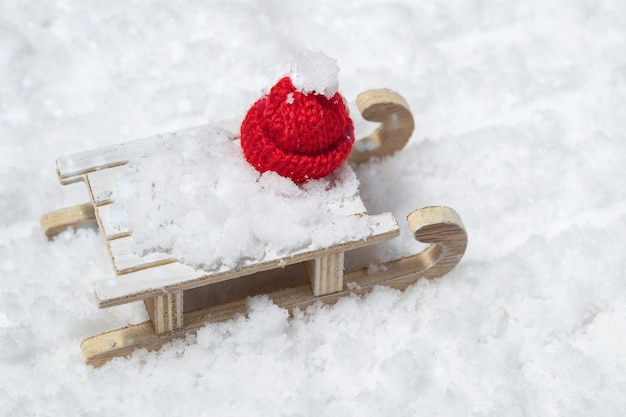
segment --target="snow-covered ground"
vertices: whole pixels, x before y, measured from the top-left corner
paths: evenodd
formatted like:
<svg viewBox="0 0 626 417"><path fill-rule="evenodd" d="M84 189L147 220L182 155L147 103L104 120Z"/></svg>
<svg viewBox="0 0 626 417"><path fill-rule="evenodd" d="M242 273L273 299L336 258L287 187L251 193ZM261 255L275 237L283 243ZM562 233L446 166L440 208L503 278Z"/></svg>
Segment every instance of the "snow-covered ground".
<svg viewBox="0 0 626 417"><path fill-rule="evenodd" d="M0 411L7 416L50 415L123 415L456 416L622 416L626 414L626 63L626 3L620 0L448 1L207 1L203 2L83 1L33 2L0 0ZM291 58L304 47L327 52L340 65L340 90L350 101L366 88L389 87L403 94L416 118L416 130L407 148L395 156L356 168L369 212L395 211L400 219L416 207L441 204L453 207L461 214L471 239L466 256L455 270L437 281L421 281L403 292L382 288L365 297L344 299L334 306L315 306L292 317L260 297L251 301L249 317L202 328L197 336L173 343L157 353L139 352L95 370L83 365L79 344L86 336L146 319L141 304L98 310L92 298L91 281L113 274L102 239L94 230L67 231L49 243L39 229L40 214L87 200L84 185L60 186L55 175L54 158L154 134L241 116L261 93L288 71ZM383 259L390 253L413 250L400 240L369 255Z"/></svg>

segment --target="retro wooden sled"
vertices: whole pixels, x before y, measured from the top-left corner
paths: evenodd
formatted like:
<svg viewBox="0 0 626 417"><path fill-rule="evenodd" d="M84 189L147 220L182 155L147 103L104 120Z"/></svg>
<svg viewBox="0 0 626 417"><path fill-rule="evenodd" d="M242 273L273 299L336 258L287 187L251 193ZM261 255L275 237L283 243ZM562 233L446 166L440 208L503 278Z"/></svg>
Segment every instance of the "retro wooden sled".
<svg viewBox="0 0 626 417"><path fill-rule="evenodd" d="M311 251L301 250L281 258L271 256L237 269L222 268L210 273L184 265L167 253L152 253L142 257L133 254L129 248L133 238L132 231L120 231L112 228L107 215L115 201L113 193L115 182L131 155L136 154L152 137L57 159L57 174L62 185L82 181L87 185L91 202L45 214L41 219L43 231L50 239L68 227L97 226L105 240L116 277L94 282L95 301L100 309L142 300L151 320L94 336L84 340L81 346L86 363L98 367L114 357L129 355L136 348L158 349L167 342L195 331L207 323L223 321L247 312L246 299L251 295L266 294L277 305L286 309L303 308L317 302L331 303L350 294L363 294L380 284L402 290L420 278L437 278L452 270L462 258L467 244L467 235L459 215L452 209L440 206L422 208L409 213L407 220L415 239L431 244L420 253L387 263L375 273L365 270L344 271L344 253L353 249L382 242L399 236L399 226L393 213L368 214L360 198L343 205L345 215L370 216L376 225L366 239L344 241L334 246ZM374 133L356 142L349 159L352 163L361 163L371 158L390 154L404 147L412 134L414 123L406 101L395 92L385 89L365 91L357 97L357 104L364 119L381 123ZM172 134L184 134L184 130Z"/></svg>

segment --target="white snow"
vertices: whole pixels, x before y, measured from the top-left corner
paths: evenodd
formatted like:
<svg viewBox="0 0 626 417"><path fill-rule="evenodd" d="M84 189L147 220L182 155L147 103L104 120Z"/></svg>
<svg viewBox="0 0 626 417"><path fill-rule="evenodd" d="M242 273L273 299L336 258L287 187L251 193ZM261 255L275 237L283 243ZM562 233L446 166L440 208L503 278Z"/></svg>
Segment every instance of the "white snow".
<svg viewBox="0 0 626 417"><path fill-rule="evenodd" d="M193 267L211 271L221 268L232 269L264 260L269 255L283 257L301 249L318 250L353 239L365 239L373 234L367 217L354 215L362 212L347 212L339 207L358 200L358 180L353 170L345 163L329 176L300 185L273 172L259 173L247 162L233 133L209 125L174 135L160 136L139 153L132 155L129 164L115 184L114 201L109 216L112 226L118 230L130 230L133 236L132 252L141 255L153 252L169 253L182 262Z"/></svg>
<svg viewBox="0 0 626 417"><path fill-rule="evenodd" d="M335 2L326 0L291 2L68 2L3 2L0 17L0 273L0 408L6 416L186 415L393 416L424 415L467 416L623 416L626 412L626 190L623 177L626 164L626 3L621 1L533 0L524 2L474 1L393 1ZM334 306L314 306L291 317L262 297L250 300L251 315L201 329L197 335L168 345L158 353L141 351L95 370L81 364L80 342L88 336L147 319L142 303L98 310L93 300L91 281L113 276L103 239L93 230L66 231L49 243L40 231L39 215L57 208L85 202L88 197L84 185L60 186L55 174L54 158L200 124L240 117L304 46L334 56L341 67L341 91L357 116L353 100L363 89L388 87L405 96L416 119L416 130L406 149L394 156L354 168L369 212L394 211L400 220L414 208L439 204L451 206L461 214L470 238L467 254L455 271L436 281L420 281L403 292L380 287L366 297L344 299ZM403 228L401 239L352 255L350 267L373 265L420 248Z"/></svg>
<svg viewBox="0 0 626 417"><path fill-rule="evenodd" d="M339 68L336 59L330 57L321 51L312 51L308 49L303 49L296 57L292 63L290 77L292 83L296 90L305 93L311 93L323 95L330 100L338 91L339 80L338 79Z"/></svg>

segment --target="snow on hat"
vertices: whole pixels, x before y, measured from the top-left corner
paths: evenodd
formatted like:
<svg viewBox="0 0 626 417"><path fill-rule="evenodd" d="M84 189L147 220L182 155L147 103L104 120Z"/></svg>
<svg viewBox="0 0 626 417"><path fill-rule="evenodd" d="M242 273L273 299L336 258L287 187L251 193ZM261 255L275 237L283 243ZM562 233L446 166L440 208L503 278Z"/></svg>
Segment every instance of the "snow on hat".
<svg viewBox="0 0 626 417"><path fill-rule="evenodd" d="M290 76L282 78L273 86L268 94L255 102L248 112L241 126L241 147L248 162L260 172L273 171L298 183L327 176L344 162L351 150L354 139L354 127L343 98L337 91L337 78L338 68L335 61L321 52L304 51L294 63Z"/></svg>

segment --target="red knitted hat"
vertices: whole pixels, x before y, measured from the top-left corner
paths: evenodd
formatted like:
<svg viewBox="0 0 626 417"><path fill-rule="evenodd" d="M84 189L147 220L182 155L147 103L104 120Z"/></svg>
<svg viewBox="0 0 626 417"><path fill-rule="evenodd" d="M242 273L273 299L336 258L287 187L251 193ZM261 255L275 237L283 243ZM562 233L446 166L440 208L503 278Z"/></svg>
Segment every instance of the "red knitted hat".
<svg viewBox="0 0 626 417"><path fill-rule="evenodd" d="M247 161L260 172L273 171L296 182L304 182L310 179L322 178L328 175L344 162L351 150L354 139L354 128L342 96L337 91L330 99L321 93L297 91L289 77L284 77L275 84L268 94L257 101L249 110L241 126L241 146Z"/></svg>

